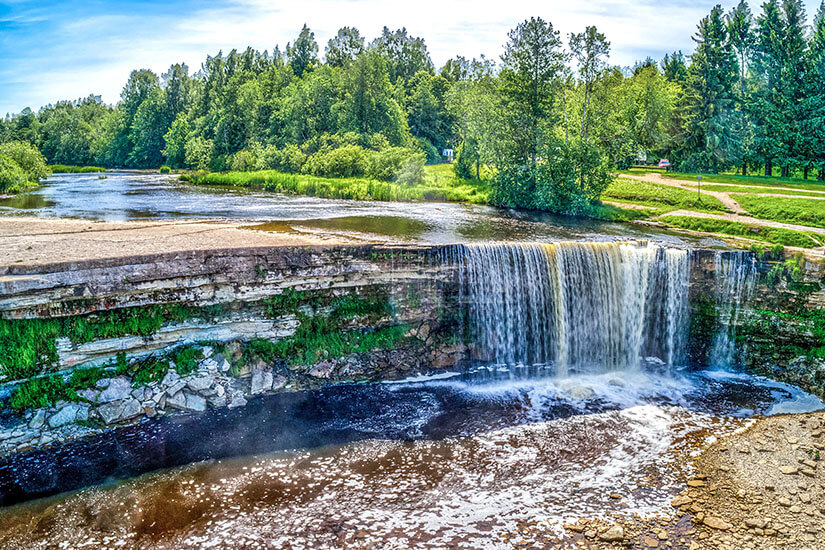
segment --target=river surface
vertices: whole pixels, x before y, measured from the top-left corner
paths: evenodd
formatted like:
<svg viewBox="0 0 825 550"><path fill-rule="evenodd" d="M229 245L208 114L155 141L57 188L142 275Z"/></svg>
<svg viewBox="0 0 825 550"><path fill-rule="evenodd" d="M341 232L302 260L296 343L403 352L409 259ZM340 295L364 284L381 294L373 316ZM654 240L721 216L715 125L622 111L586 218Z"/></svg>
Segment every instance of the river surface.
<svg viewBox="0 0 825 550"><path fill-rule="evenodd" d="M644 239L652 239L673 243L688 242L711 246L724 246L722 242L711 239L693 239L653 228L473 205L450 203L414 203L340 200L288 195L259 191L199 186L181 183L173 176L122 171L106 172L104 180L97 174L56 174L33 191L9 198L0 198L0 214L74 218L109 221L173 219L201 219L246 222L253 228L270 231L349 236L372 241L410 241L445 243L485 240L530 241Z"/></svg>
<svg viewBox="0 0 825 550"><path fill-rule="evenodd" d="M822 401L789 386L743 375L707 371L673 375L643 371L577 375L562 379L511 369L483 370L445 378L382 384L342 385L311 392L263 397L236 411L215 410L199 415L156 419L54 450L32 452L0 467L0 493L6 498L21 497L21 491L47 487L52 491L80 484L94 486L0 509L0 547L5 548L486 548L512 548L515 542L565 541L562 521L587 514L670 514L669 500L680 490L690 467L686 459L711 439L743 427L752 415L821 409Z"/></svg>

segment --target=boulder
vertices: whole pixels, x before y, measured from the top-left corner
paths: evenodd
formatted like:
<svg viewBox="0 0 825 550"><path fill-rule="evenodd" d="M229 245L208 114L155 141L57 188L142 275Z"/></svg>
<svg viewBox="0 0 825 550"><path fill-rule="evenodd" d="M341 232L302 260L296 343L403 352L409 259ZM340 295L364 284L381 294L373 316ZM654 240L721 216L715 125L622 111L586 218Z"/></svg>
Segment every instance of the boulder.
<svg viewBox="0 0 825 550"><path fill-rule="evenodd" d="M228 407L231 408L235 408L244 406L248 403L246 399L241 395L237 394L231 396L229 400Z"/></svg>
<svg viewBox="0 0 825 550"><path fill-rule="evenodd" d="M176 408L182 410L186 410L186 397L183 391L179 391L173 394L167 395L166 400L166 406Z"/></svg>
<svg viewBox="0 0 825 550"><path fill-rule="evenodd" d="M117 422L121 415L123 408L123 404L122 400L117 402L110 402L99 406L96 410L98 414L106 424L111 424Z"/></svg>
<svg viewBox="0 0 825 550"><path fill-rule="evenodd" d="M46 415L46 409L38 409L34 414L30 421L28 425L30 429L37 430L43 427L45 423Z"/></svg>
<svg viewBox="0 0 825 550"><path fill-rule="evenodd" d="M731 524L721 519L709 516L704 519L704 524L709 527L713 529L720 530L729 530L732 526Z"/></svg>
<svg viewBox="0 0 825 550"><path fill-rule="evenodd" d="M252 373L250 394L254 395L272 390L273 376L271 369L266 369L264 370L256 370Z"/></svg>
<svg viewBox="0 0 825 550"><path fill-rule="evenodd" d="M613 542L620 541L624 539L624 532L623 528L619 525L615 525L600 534L599 535L599 539L606 542Z"/></svg>
<svg viewBox="0 0 825 550"><path fill-rule="evenodd" d="M140 402L136 398L131 398L124 401L123 403L119 420L125 420L129 419L134 418L143 414L143 409Z"/></svg>
<svg viewBox="0 0 825 550"><path fill-rule="evenodd" d="M87 400L93 403L97 402L97 400L101 392L98 390L92 388L88 388L77 392L78 396Z"/></svg>
<svg viewBox="0 0 825 550"><path fill-rule="evenodd" d="M309 370L307 374L312 377L325 379L329 378L332 373L334 369L335 365L334 361L329 360L325 360L320 362L316 364Z"/></svg>
<svg viewBox="0 0 825 550"><path fill-rule="evenodd" d="M185 401L186 409L190 411L198 412L202 412L206 410L206 399L200 396L195 394L185 393Z"/></svg>
<svg viewBox="0 0 825 550"><path fill-rule="evenodd" d="M226 372L230 369L230 365L229 361L225 358L223 354L217 354L211 359L217 364L217 369L221 372Z"/></svg>
<svg viewBox="0 0 825 550"><path fill-rule="evenodd" d="M574 399L581 401L585 401L593 399L595 397L595 393L592 389L582 386L574 386L568 390L568 394Z"/></svg>
<svg viewBox="0 0 825 550"><path fill-rule="evenodd" d="M164 377L161 382L161 387L169 387L175 384L180 378L178 374L174 369L170 368Z"/></svg>
<svg viewBox="0 0 825 550"><path fill-rule="evenodd" d="M279 374L273 376L272 390L277 390L283 388L287 382L287 378L283 375Z"/></svg>
<svg viewBox="0 0 825 550"><path fill-rule="evenodd" d="M52 428L57 428L75 422L80 408L78 404L74 403L70 403L62 407L48 419L48 425Z"/></svg>
<svg viewBox="0 0 825 550"><path fill-rule="evenodd" d="M212 386L214 380L213 376L203 375L188 378L186 384L188 388L195 392L200 392L206 390Z"/></svg>
<svg viewBox="0 0 825 550"><path fill-rule="evenodd" d="M132 390L131 381L128 377L120 376L109 380L111 381L106 388L102 391L98 397L97 402L101 403L105 403L122 400L130 397Z"/></svg>

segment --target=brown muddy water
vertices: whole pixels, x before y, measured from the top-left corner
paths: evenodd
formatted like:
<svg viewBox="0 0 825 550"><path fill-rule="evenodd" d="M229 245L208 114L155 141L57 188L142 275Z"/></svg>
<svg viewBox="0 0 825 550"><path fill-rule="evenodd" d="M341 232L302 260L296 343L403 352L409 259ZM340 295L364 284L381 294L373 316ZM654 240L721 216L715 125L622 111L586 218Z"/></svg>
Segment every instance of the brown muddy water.
<svg viewBox="0 0 825 550"><path fill-rule="evenodd" d="M608 514L669 514L668 502L691 472L688 459L709 440L743 427L751 415L803 411L821 407L823 402L792 387L742 375L710 372L671 375L637 372L578 375L563 379L524 376L511 370L389 384L344 386L311 393L288 408L270 405L266 399L253 401L246 423L237 418L192 417L185 431L150 422L134 428L155 432L153 452L171 454L212 453L214 458L118 480L116 472L95 486L9 507L0 511L0 548L513 548L514 540L538 543L565 541L564 519ZM13 466L18 474L34 467L22 461ZM291 437L278 436L291 426ZM141 456L122 453L138 463Z"/></svg>

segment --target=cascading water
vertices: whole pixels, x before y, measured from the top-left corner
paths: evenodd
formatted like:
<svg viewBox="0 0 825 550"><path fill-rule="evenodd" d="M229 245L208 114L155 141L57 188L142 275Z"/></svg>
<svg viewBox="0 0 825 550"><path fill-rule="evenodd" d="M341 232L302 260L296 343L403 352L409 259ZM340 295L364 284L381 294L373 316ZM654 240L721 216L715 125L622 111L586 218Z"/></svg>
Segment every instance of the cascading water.
<svg viewBox="0 0 825 550"><path fill-rule="evenodd" d="M495 363L517 365L554 364L559 375L566 375L569 369L595 367L613 370L637 367L643 358L653 356L670 365L682 364L686 340L689 255L686 251L647 244L570 242L549 244L478 244L457 246L451 249L449 259L456 265L461 302L467 306L470 327L477 349L483 350Z"/></svg>
<svg viewBox="0 0 825 550"><path fill-rule="evenodd" d="M732 252L724 253L718 252L715 258L715 273L718 319L719 325L713 343L709 359L712 366L729 368L736 365L737 361L736 334L736 328L741 320L743 309L743 304L747 303L753 291L756 278L756 261L754 256L746 252Z"/></svg>

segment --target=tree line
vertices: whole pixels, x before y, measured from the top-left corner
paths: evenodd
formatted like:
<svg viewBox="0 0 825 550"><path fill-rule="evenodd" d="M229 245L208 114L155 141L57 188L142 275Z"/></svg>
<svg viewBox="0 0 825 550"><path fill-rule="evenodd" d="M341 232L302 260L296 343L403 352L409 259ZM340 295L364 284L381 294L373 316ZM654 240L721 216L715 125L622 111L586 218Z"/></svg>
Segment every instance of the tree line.
<svg viewBox="0 0 825 550"><path fill-rule="evenodd" d="M801 0L769 0L755 17L744 0L727 13L718 5L698 23L693 54L674 53L624 68L609 65L610 41L594 26L564 37L550 22L534 16L510 31L500 61L454 57L437 71L422 38L387 28L369 44L356 28L344 27L325 45L323 55L312 31L306 25L284 51L235 51L209 56L194 75L181 63L160 75L145 69L132 71L116 106L105 105L97 96L45 106L36 113L28 110L0 121L0 141L27 141L37 146L51 163L155 168L165 163L175 168L216 171L269 169L329 176L363 176L406 182L421 179L421 164L440 161L442 148L456 151L455 172L465 178L481 177L483 168L491 168L495 203L585 214L609 182L611 171L644 159L668 158L679 170L701 172L764 170L766 174L825 176L825 1L809 28Z"/></svg>

